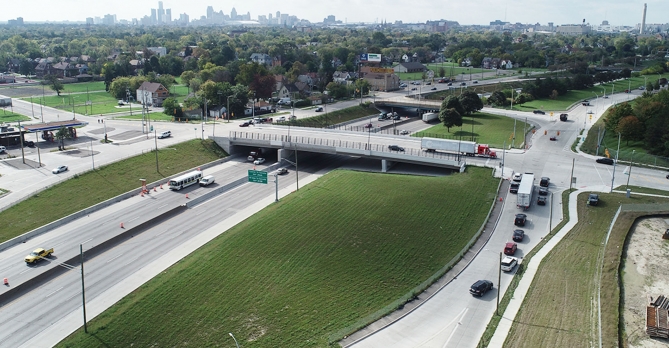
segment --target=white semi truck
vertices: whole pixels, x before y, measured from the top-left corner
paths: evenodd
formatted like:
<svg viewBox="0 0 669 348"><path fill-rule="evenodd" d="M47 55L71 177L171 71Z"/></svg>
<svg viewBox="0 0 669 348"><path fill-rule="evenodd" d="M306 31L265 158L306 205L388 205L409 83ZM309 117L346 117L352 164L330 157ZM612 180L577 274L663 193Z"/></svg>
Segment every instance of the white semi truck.
<svg viewBox="0 0 669 348"><path fill-rule="evenodd" d="M477 144L476 142L455 140L433 138L423 137L421 141L421 148L426 151L431 152L436 151L440 151L471 156L485 157L492 158L497 158L496 152L491 150L488 145L482 144Z"/></svg>

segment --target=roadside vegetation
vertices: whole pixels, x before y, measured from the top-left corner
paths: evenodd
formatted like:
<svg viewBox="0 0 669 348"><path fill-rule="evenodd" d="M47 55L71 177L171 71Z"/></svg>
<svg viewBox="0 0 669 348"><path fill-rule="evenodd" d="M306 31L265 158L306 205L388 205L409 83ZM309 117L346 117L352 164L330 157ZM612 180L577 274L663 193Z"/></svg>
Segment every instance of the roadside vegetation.
<svg viewBox="0 0 669 348"><path fill-rule="evenodd" d="M149 183L227 156L223 150L211 140L193 140L172 146L164 150L159 151L158 157L160 172L156 172L155 153L148 153L110 164L76 176L71 179L51 187L1 212L0 217L5 223L0 226L0 242L5 241L85 208L139 187L139 178L146 178ZM62 201L63 197L67 197L66 201Z"/></svg>
<svg viewBox="0 0 669 348"><path fill-rule="evenodd" d="M17 114L7 110L6 108L2 108L2 112L0 112L0 123L7 123L21 121L30 121L31 119L32 118L23 115Z"/></svg>
<svg viewBox="0 0 669 348"><path fill-rule="evenodd" d="M442 177L426 177L335 171L283 199L231 229L149 282L89 323L89 334L78 332L59 344L59 347L171 346L177 341L200 347L220 345L232 331L243 347L327 347L343 337L332 337L333 333L348 328L355 331L357 321L384 308L390 312L400 305L395 300L409 294L417 286L441 270L463 247L481 226L496 196L498 180L491 178L489 169L468 167L465 173ZM448 214L435 214L434 211L448 211Z"/></svg>
<svg viewBox="0 0 669 348"><path fill-rule="evenodd" d="M324 112L316 116L294 120L290 120L289 116L285 117L288 121L278 124L283 124L304 127L321 128L372 115L379 114L378 110L370 106L368 102L363 104L331 112Z"/></svg>
<svg viewBox="0 0 669 348"><path fill-rule="evenodd" d="M587 192L578 196L578 206L579 222L543 260L518 313L505 344L511 347L563 346L570 347L590 346L599 342L598 323L598 309L601 305L603 347L618 346L619 295L618 280L618 267L626 234L635 218L634 216L620 216L606 245L605 240L612 220L620 204L648 204L669 203L668 199L652 197L634 196L628 199L622 194L600 194L599 206L586 206ZM635 212L636 216L647 215L647 209ZM597 305L598 292L601 287L601 303Z"/></svg>

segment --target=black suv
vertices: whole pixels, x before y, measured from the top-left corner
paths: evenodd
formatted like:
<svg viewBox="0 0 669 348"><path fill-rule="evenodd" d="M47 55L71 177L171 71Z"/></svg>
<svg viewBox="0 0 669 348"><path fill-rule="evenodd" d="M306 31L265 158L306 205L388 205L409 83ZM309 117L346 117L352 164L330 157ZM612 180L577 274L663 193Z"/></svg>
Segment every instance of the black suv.
<svg viewBox="0 0 669 348"><path fill-rule="evenodd" d="M551 178L546 177L542 177L540 183L540 187L549 187L550 179Z"/></svg>
<svg viewBox="0 0 669 348"><path fill-rule="evenodd" d="M525 226L526 220L526 214L516 214L514 222L514 225L519 226Z"/></svg>
<svg viewBox="0 0 669 348"><path fill-rule="evenodd" d="M598 205L598 203L599 199L598 194L589 194L588 200L588 204L592 206L594 206Z"/></svg>
<svg viewBox="0 0 669 348"><path fill-rule="evenodd" d="M517 193L519 188L519 186L520 184L516 182L512 182L509 189L510 193Z"/></svg>
<svg viewBox="0 0 669 348"><path fill-rule="evenodd" d="M487 280L479 280L473 284L470 288L469 293L475 296L483 296L485 293L493 288L493 284L491 281Z"/></svg>
<svg viewBox="0 0 669 348"><path fill-rule="evenodd" d="M538 114L545 115L545 112L541 110L534 110L533 112L534 114Z"/></svg>
<svg viewBox="0 0 669 348"><path fill-rule="evenodd" d="M394 151L403 152L405 151L405 149L397 145L389 145L388 148L390 151Z"/></svg>
<svg viewBox="0 0 669 348"><path fill-rule="evenodd" d="M513 241L518 242L522 242L524 238L524 230L516 229L518 230L514 230L513 235Z"/></svg>
<svg viewBox="0 0 669 348"><path fill-rule="evenodd" d="M602 157L604 158L600 158L596 159L596 162L599 163L603 164L612 165L614 164L614 160L610 158Z"/></svg>

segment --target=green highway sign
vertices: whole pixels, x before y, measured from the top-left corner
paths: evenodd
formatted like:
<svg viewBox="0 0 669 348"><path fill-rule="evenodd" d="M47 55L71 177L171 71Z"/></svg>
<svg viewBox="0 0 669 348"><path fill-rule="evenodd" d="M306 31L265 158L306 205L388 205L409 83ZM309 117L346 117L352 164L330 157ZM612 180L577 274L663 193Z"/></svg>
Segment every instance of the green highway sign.
<svg viewBox="0 0 669 348"><path fill-rule="evenodd" d="M248 170L248 181L256 183L267 184L268 182L267 176L267 172L254 170Z"/></svg>

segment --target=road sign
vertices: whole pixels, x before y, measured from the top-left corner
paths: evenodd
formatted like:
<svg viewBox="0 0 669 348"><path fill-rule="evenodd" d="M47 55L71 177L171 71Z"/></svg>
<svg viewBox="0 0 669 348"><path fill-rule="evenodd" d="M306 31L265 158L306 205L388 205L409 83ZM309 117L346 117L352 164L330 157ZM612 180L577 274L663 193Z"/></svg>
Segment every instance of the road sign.
<svg viewBox="0 0 669 348"><path fill-rule="evenodd" d="M256 183L267 184L268 182L267 176L267 172L254 170L248 170L248 181Z"/></svg>

